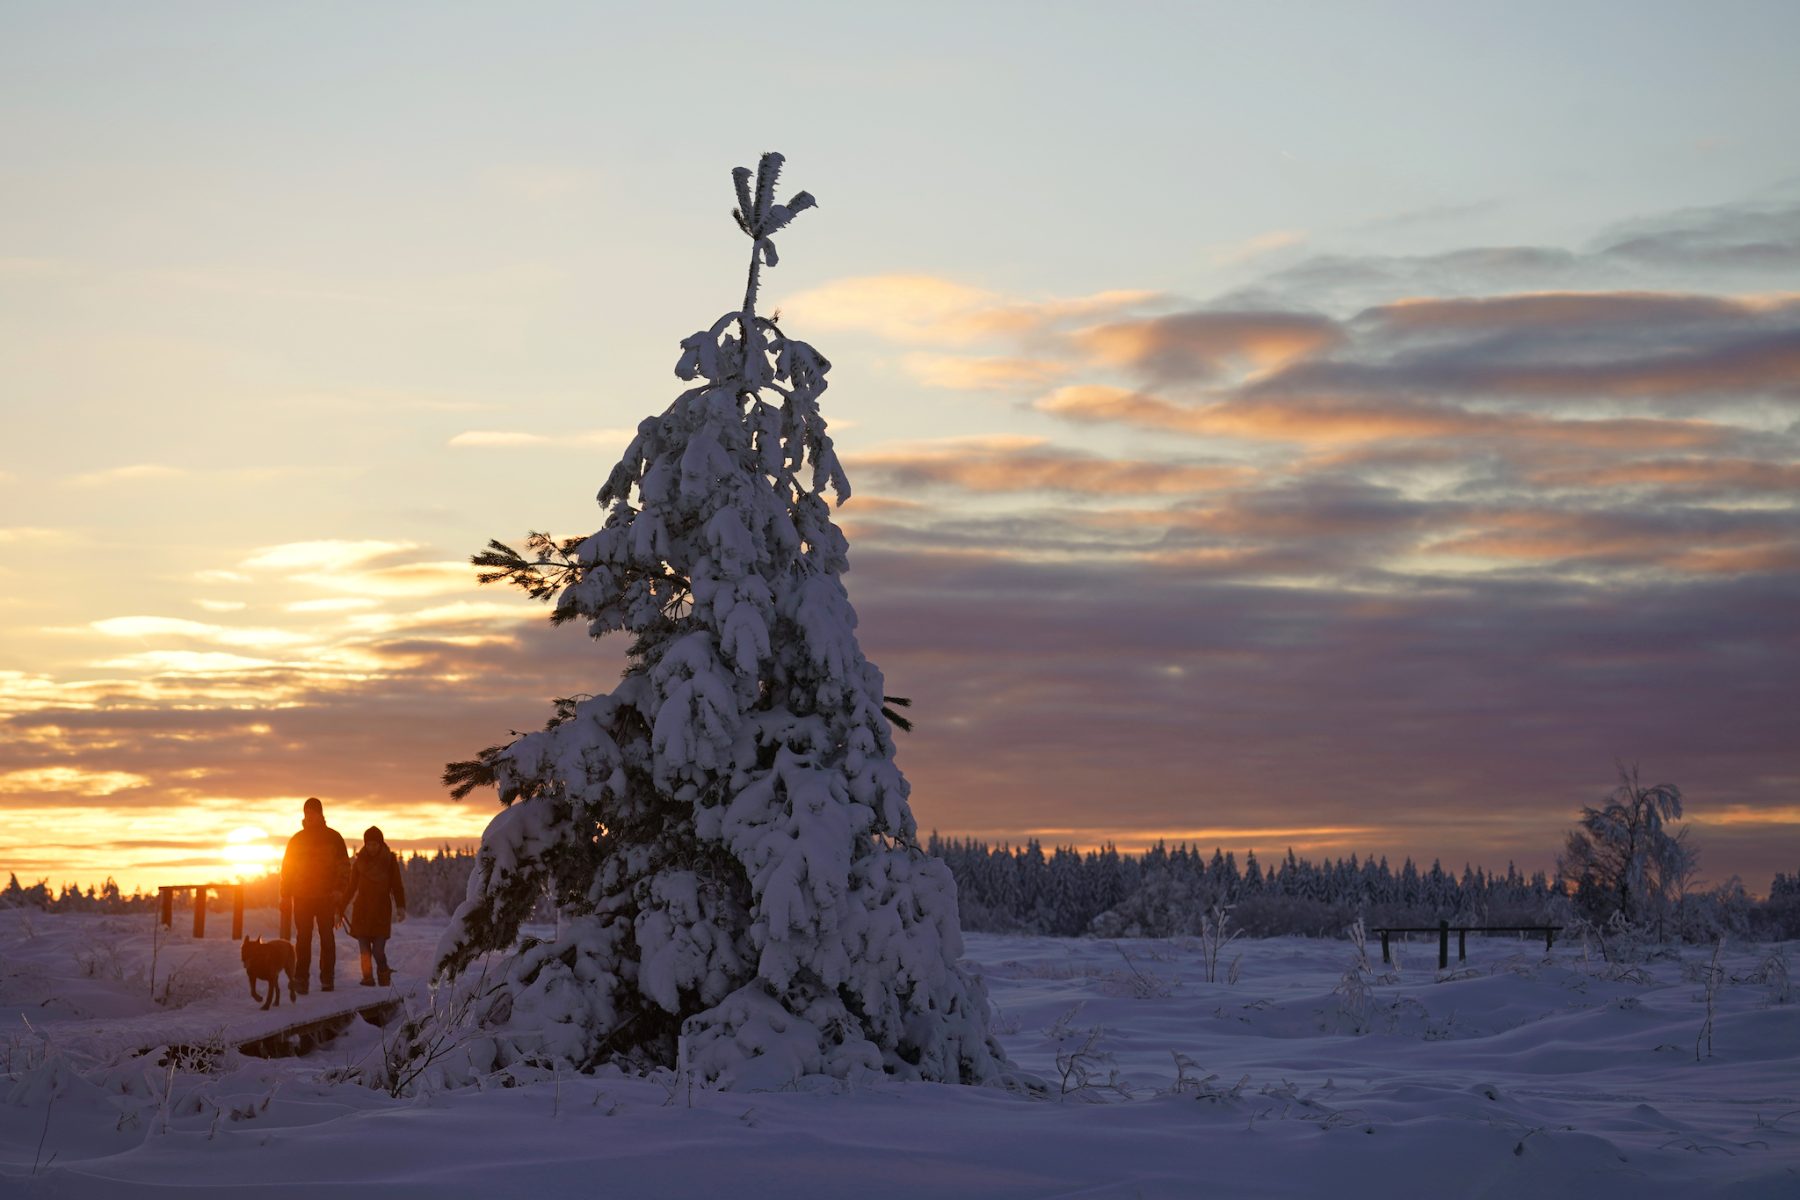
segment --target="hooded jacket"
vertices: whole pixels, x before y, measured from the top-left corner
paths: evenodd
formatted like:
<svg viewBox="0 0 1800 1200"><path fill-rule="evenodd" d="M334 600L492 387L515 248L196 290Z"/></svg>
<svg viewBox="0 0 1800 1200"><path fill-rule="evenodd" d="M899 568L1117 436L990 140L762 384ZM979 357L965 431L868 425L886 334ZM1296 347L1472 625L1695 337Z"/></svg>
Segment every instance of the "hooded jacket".
<svg viewBox="0 0 1800 1200"><path fill-rule="evenodd" d="M394 907L404 908L406 903L401 867L397 855L384 843L364 845L352 861L348 888L342 902L349 910L350 934L356 938L388 938L392 932L392 912Z"/></svg>

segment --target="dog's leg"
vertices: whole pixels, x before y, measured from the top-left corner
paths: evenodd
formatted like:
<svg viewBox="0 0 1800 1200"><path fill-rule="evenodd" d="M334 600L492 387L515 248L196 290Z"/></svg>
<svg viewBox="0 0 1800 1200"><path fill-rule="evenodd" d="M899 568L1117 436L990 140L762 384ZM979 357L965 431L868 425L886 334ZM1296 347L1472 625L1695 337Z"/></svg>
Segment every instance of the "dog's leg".
<svg viewBox="0 0 1800 1200"><path fill-rule="evenodd" d="M268 997L263 1000L262 1008L265 1012L271 1007L271 1003L279 1001L278 989L273 981L270 981L268 989Z"/></svg>
<svg viewBox="0 0 1800 1200"><path fill-rule="evenodd" d="M248 975L250 995L254 1001L259 1001L263 998L258 991L256 977L252 974Z"/></svg>

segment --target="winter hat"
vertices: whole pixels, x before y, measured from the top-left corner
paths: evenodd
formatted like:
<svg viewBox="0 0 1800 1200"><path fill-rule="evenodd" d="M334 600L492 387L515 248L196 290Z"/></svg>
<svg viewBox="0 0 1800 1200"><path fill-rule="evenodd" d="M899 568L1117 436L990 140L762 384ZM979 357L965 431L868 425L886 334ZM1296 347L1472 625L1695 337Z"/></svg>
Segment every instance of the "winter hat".
<svg viewBox="0 0 1800 1200"><path fill-rule="evenodd" d="M364 831L363 839L365 844L375 843L376 844L385 844L383 834L379 827L371 826Z"/></svg>
<svg viewBox="0 0 1800 1200"><path fill-rule="evenodd" d="M303 808L303 812L322 814L322 803L318 797L308 797L304 803Z"/></svg>

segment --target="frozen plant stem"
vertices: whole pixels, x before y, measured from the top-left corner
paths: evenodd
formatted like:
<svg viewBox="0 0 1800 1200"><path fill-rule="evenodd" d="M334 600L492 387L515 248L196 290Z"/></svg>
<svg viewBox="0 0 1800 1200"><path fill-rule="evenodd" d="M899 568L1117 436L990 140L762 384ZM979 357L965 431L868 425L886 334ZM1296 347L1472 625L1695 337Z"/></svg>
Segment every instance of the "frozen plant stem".
<svg viewBox="0 0 1800 1200"><path fill-rule="evenodd" d="M1702 1045L1705 1050L1704 1057L1709 1058L1713 1055L1712 1037L1716 1010L1716 996L1724 974L1720 964L1723 942L1721 936L1715 943L1711 957L1703 978L1704 989L1703 994L1706 1011L1702 1027L1696 1041L1696 1063L1702 1060Z"/></svg>
<svg viewBox="0 0 1800 1200"><path fill-rule="evenodd" d="M44 1119L33 1160L31 1174L34 1178L39 1172L41 1163L46 1170L51 1163L42 1161L42 1155L50 1124L52 1111L60 1088L54 1081L46 1101ZM54 1161L54 1153L50 1161Z"/></svg>
<svg viewBox="0 0 1800 1200"><path fill-rule="evenodd" d="M1242 935L1242 930L1229 930L1229 908L1215 905L1202 920L1201 931L1202 951L1206 982L1217 982L1218 961L1224 947ZM1230 982L1237 982L1234 977Z"/></svg>

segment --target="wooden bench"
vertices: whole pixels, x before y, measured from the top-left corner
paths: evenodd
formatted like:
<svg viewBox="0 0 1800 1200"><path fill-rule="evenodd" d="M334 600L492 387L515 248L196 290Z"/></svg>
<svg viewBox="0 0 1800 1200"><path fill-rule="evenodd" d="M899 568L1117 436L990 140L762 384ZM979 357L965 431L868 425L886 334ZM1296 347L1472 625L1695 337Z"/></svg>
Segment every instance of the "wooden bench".
<svg viewBox="0 0 1800 1200"><path fill-rule="evenodd" d="M204 938L205 930L207 893L214 892L222 895L229 891L232 897L232 939L243 938L245 903L245 891L243 883L208 883L210 884L170 885L158 887L160 907L159 911L160 923L165 929L172 926L174 900L176 892L192 892L194 899L193 934L194 938Z"/></svg>
<svg viewBox="0 0 1800 1200"><path fill-rule="evenodd" d="M1448 963L1449 934L1453 929L1458 935L1458 962L1466 961L1466 937L1468 933L1543 933L1547 953L1553 948L1554 936L1564 927L1551 925L1517 926L1452 926L1446 921L1441 921L1436 927L1393 927L1377 928L1371 931L1381 937L1383 963L1391 963L1390 934L1437 933L1439 937L1439 969L1447 969Z"/></svg>

